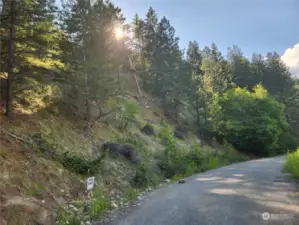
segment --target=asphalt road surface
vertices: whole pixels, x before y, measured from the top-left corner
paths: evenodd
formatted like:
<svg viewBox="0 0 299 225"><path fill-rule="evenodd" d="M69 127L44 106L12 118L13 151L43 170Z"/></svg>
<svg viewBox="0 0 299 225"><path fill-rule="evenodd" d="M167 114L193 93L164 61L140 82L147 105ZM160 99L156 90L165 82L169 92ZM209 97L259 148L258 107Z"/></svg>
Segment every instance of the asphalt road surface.
<svg viewBox="0 0 299 225"><path fill-rule="evenodd" d="M186 179L186 183L182 184L176 183L155 191L150 194L126 215L120 216L108 224L123 225L261 225L299 225L299 198L298 194L299 190L298 184L287 174L281 172L284 162L284 157L271 158L245 162L228 166L213 170L190 177Z"/></svg>

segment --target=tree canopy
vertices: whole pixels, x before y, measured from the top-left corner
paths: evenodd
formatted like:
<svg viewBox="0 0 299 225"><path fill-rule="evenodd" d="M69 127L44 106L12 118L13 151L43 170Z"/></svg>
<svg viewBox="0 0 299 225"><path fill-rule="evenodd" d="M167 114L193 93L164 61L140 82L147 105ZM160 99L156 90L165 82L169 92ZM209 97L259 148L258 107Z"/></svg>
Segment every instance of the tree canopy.
<svg viewBox="0 0 299 225"><path fill-rule="evenodd" d="M265 56L255 53L251 59L246 58L238 46L233 46L225 53L220 52L215 42L208 46L199 46L196 40L190 41L187 50L180 49L178 36L169 19L163 16L161 18L151 6L144 17L136 15L131 23L125 24L121 9L109 1L98 0L94 1L79 0L65 1L62 8L57 7L54 0L5 0L1 8L1 73L6 80L5 89L1 88L2 94L1 102L6 102L6 115L11 118L13 114L14 106L23 96L43 93L51 102L62 103L61 113L68 111L87 122L88 126L113 110L116 104L109 104L120 97L124 92L119 78L120 74L131 73L137 76L137 84L146 92L159 100L161 106L168 118L178 123L188 124L194 131L204 129L224 137L241 150L254 153L267 154L279 146L281 142L298 142L299 132L299 93L298 84L276 52L270 52ZM121 39L115 37L115 28L123 30L126 35ZM99 111L95 116L91 110L95 105ZM49 88L55 91L55 95L47 95Z"/></svg>

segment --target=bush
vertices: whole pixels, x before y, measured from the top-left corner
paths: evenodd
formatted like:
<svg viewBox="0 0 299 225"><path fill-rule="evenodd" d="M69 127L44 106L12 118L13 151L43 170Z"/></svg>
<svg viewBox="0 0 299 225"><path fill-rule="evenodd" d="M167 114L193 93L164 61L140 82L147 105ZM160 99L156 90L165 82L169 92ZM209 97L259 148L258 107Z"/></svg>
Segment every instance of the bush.
<svg viewBox="0 0 299 225"><path fill-rule="evenodd" d="M284 105L278 102L268 94L268 93L261 85L257 85L252 93L246 89L238 88L228 90L223 96L215 95L214 97L212 115L213 126L214 130L225 137L231 144L235 146L238 150L259 155L271 155L276 154L274 150L279 146L279 140L281 136L288 133L288 124L284 112Z"/></svg>
<svg viewBox="0 0 299 225"><path fill-rule="evenodd" d="M94 160L88 160L78 156L74 155L69 155L66 153L59 156L59 162L67 169L75 173L85 175L92 175L96 173L98 171L99 167L100 164L102 160L107 155L104 155Z"/></svg>
<svg viewBox="0 0 299 225"><path fill-rule="evenodd" d="M165 146L164 152L157 155L158 159L158 165L163 174L166 178L170 178L176 180L196 173L205 171L210 169L214 169L222 166L237 162L246 160L248 158L241 155L233 149L231 148L227 151L220 152L216 151L205 151L200 145L196 143L192 145L189 149L180 149L176 147L175 140L169 128L165 127L166 128L161 129L159 136L162 140Z"/></svg>
<svg viewBox="0 0 299 225"><path fill-rule="evenodd" d="M41 133L36 133L31 136L32 144L39 149L43 153L62 164L68 170L78 174L86 175L90 175L94 174L98 171L101 161L107 156L104 154L98 158L93 160L85 159L84 157L75 155L71 155L67 152L66 152L62 154L58 154L56 150L57 148L57 144L50 143L45 139Z"/></svg>
<svg viewBox="0 0 299 225"><path fill-rule="evenodd" d="M271 150L272 155L274 155L285 154L287 150L288 151L295 151L299 143L296 139L295 137L291 136L292 135L288 132L285 133L279 137L277 146Z"/></svg>
<svg viewBox="0 0 299 225"><path fill-rule="evenodd" d="M296 152L290 153L288 154L284 170L287 172L291 173L296 179L299 179L299 147Z"/></svg>
<svg viewBox="0 0 299 225"><path fill-rule="evenodd" d="M215 156L209 156L207 160L207 165L206 169L208 170L211 169L215 169L221 166L221 165L219 157ZM224 164L226 164L225 162Z"/></svg>
<svg viewBox="0 0 299 225"><path fill-rule="evenodd" d="M139 110L139 109L136 103L132 101L126 101L122 108L121 109L119 114L120 120L120 124L119 128L122 130L125 130L128 126L130 123L134 123L136 120L136 115L138 114Z"/></svg>
<svg viewBox="0 0 299 225"><path fill-rule="evenodd" d="M154 167L147 164L144 164L137 168L136 174L133 180L133 186L140 188L146 187L149 186L157 186L161 180L158 172Z"/></svg>

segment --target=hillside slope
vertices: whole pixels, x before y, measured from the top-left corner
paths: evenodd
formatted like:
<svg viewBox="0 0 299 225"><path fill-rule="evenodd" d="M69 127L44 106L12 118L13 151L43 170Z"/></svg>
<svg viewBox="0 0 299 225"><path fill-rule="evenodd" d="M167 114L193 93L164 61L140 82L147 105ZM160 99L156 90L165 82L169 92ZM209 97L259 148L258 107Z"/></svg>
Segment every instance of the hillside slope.
<svg viewBox="0 0 299 225"><path fill-rule="evenodd" d="M200 145L200 141L191 131L186 131L180 139L174 137L176 124L168 120L153 99L145 93L136 99L129 96L137 96L133 82L127 82L129 94L122 97L124 105L128 103L136 107L136 112L133 116L133 120L128 121L125 128L119 128L123 121L119 119L117 114L113 113L96 122L92 128L92 137L87 137L82 126L83 121L64 117L55 113L55 107L51 106L35 111L30 110L20 103L15 105L16 115L13 121L1 116L0 191L1 195L0 218L1 224L52 224L57 220L62 225L70 221L74 224L102 217L105 213L112 209L126 206L137 199L140 193L148 188L157 186L167 178L176 180L183 176L188 176L196 172L247 159L227 146L215 145L221 148L216 150L206 145ZM115 143L130 145L140 158L141 164L134 164L124 157L118 156L106 156L101 146L108 141ZM88 196L86 192L86 181L88 176L95 176L95 186L92 199L88 201ZM165 162L165 153L170 151L177 156L170 162ZM152 127L153 135L147 134L144 130L145 125ZM100 163L93 163L101 157ZM201 161L195 164L196 159ZM225 152L226 158L222 157ZM190 160L190 156L195 153Z"/></svg>

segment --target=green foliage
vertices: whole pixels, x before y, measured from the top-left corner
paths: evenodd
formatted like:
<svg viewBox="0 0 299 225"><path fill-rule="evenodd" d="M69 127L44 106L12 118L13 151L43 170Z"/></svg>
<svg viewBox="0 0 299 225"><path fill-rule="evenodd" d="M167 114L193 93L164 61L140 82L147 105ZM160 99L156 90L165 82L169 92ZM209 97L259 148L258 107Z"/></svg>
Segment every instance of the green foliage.
<svg viewBox="0 0 299 225"><path fill-rule="evenodd" d="M135 186L139 188L141 188L149 186L157 186L161 180L161 177L157 168L155 168L152 166L148 164L144 164L140 166L139 166L136 172L136 174L133 180L133 186Z"/></svg>
<svg viewBox="0 0 299 225"><path fill-rule="evenodd" d="M248 159L241 155L232 148L230 150L221 152L208 150L195 143L188 149L179 149L173 136L170 129L165 126L161 131L159 135L163 142L165 146L164 152L157 155L156 157L158 161L157 163L164 176L175 180L184 177L189 176L196 173L205 171L210 169L214 169L219 167L233 163L243 161Z"/></svg>
<svg viewBox="0 0 299 225"><path fill-rule="evenodd" d="M299 179L299 149L298 147L297 151L288 154L285 166L284 171L287 172L291 173L296 179Z"/></svg>
<svg viewBox="0 0 299 225"><path fill-rule="evenodd" d="M91 207L88 213L91 219L98 219L102 217L103 216L103 212L111 208L110 198L108 193L100 189L95 189L94 191L94 195L91 203Z"/></svg>
<svg viewBox="0 0 299 225"><path fill-rule="evenodd" d="M243 56L241 49L236 46L233 46L233 48L229 50L228 56L230 64L231 64L232 68L232 81L240 87L243 88L247 88L250 90L260 82L262 78L262 75L260 71L261 67L264 63L263 64L263 59L260 55L255 55L254 54L251 65L249 60Z"/></svg>
<svg viewBox="0 0 299 225"><path fill-rule="evenodd" d="M57 145L55 144L49 144L49 142L44 138L43 137L41 133L36 133L31 136L32 144L36 147L42 152L48 156L62 164L65 168L75 173L85 175L90 175L94 174L98 171L101 161L106 157L106 153L96 159L92 159L92 160L82 157L83 156L72 155L67 152L66 152L62 154L57 153L56 148L57 150Z"/></svg>
<svg viewBox="0 0 299 225"><path fill-rule="evenodd" d="M212 156L208 157L207 165L207 169L215 169L219 167L220 165L220 161L218 157L216 156Z"/></svg>
<svg viewBox="0 0 299 225"><path fill-rule="evenodd" d="M174 135L173 137L173 132L171 128L166 125L168 124L164 124L164 125L161 129L158 135L158 136L162 141L163 145L164 145L168 148L175 148L176 142Z"/></svg>
<svg viewBox="0 0 299 225"><path fill-rule="evenodd" d="M30 99L30 95L43 94L39 91L49 84L51 80L55 80L56 75L61 71L63 65L57 57L60 53L59 42L62 38L62 34L54 24L55 17L54 13L57 9L53 0L41 0L37 1L31 0L25 1L10 1L3 4L3 8L0 16L1 22L1 26L0 30L1 36L1 49L0 72L7 72L8 76L7 82L11 85L7 86L6 95L10 96L7 111L11 111L12 100L19 100ZM33 102L26 102L33 105L37 108L39 107Z"/></svg>
<svg viewBox="0 0 299 225"><path fill-rule="evenodd" d="M126 63L127 53L126 45L124 44L125 40L116 40L114 36L115 24L121 25L124 20L121 15L121 10L110 2L102 1L96 1L92 3L88 1L80 0L78 1L69 1L64 5L61 17L61 27L67 35L61 44L64 50L62 57L68 66L64 75L66 82L61 82L62 96L62 101L70 107L74 113L90 122L101 117L104 113L103 108L111 96L117 96L123 92L115 75L121 66ZM99 112L93 119L92 110L95 106Z"/></svg>
<svg viewBox="0 0 299 225"><path fill-rule="evenodd" d="M204 73L203 81L204 85L204 87L207 91L207 92L212 94L215 93L222 93L226 91L231 85L231 70L230 66L226 60L223 57L217 47L216 44L213 43L210 49L206 47L206 49L202 63L201 69Z"/></svg>
<svg viewBox="0 0 299 225"><path fill-rule="evenodd" d="M103 156L98 158L99 159L91 160L85 159L81 157L74 155L63 154L59 156L59 160L64 167L69 170L75 173L85 175L91 175L96 174L97 171L98 173L100 163L104 157Z"/></svg>
<svg viewBox="0 0 299 225"><path fill-rule="evenodd" d="M128 187L125 192L125 193L124 197L126 201L131 202L132 202L136 201L139 193L140 192L136 189L131 188L133 187Z"/></svg>
<svg viewBox="0 0 299 225"><path fill-rule="evenodd" d="M136 103L132 101L126 101L121 108L119 115L120 119L120 126L119 124L120 129L125 130L128 126L130 124L134 123L136 120L136 115L138 114L139 110L139 109Z"/></svg>
<svg viewBox="0 0 299 225"><path fill-rule="evenodd" d="M254 92L249 92L248 90L239 88L228 90L223 96L215 95L214 100L212 121L214 126L215 131L217 131L226 138L231 143L240 150L246 152L264 155L275 154L275 150L279 144L279 139L281 135L288 133L288 125L284 113L284 106L271 97L265 89L260 84L254 88Z"/></svg>
<svg viewBox="0 0 299 225"><path fill-rule="evenodd" d="M133 134L125 135L121 135L117 134L115 137L116 141L120 144L126 144L131 145L134 149L140 153L145 157L145 156L149 156L150 153L147 146L146 145L144 141Z"/></svg>
<svg viewBox="0 0 299 225"><path fill-rule="evenodd" d="M81 225L81 222L80 217L79 217L73 213L69 213L64 211L61 211L56 220L57 220L57 224L60 225Z"/></svg>

